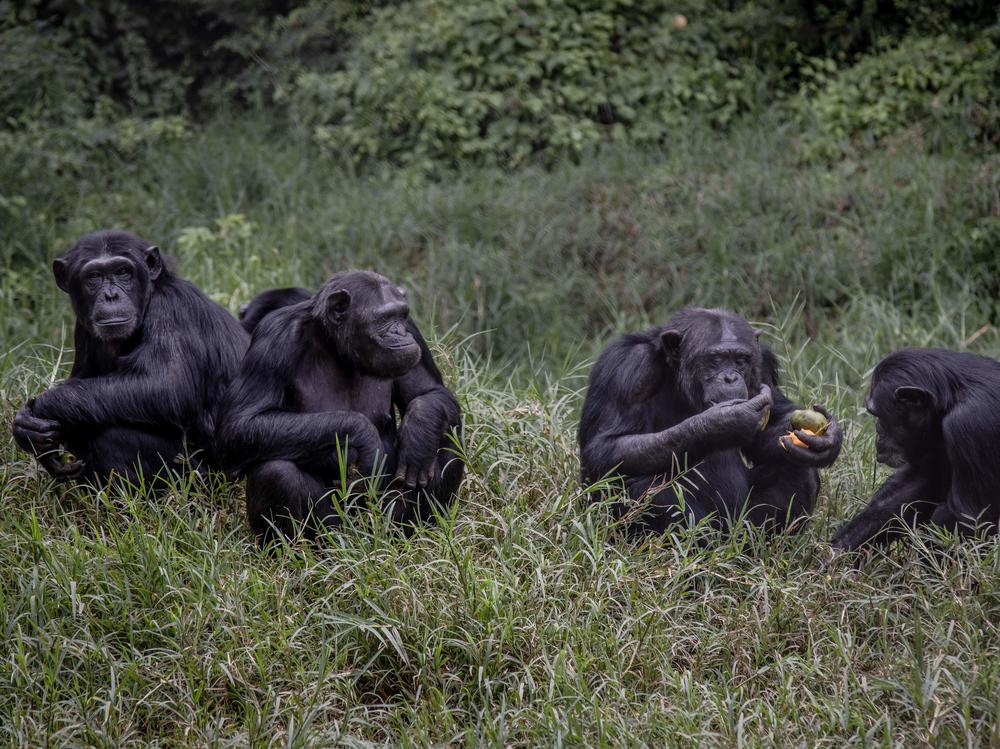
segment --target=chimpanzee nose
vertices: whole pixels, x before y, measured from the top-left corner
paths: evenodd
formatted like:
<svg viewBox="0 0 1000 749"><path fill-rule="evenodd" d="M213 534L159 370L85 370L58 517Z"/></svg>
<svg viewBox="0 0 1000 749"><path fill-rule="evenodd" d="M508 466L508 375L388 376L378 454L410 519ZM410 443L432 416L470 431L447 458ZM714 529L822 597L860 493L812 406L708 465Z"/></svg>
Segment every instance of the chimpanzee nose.
<svg viewBox="0 0 1000 749"><path fill-rule="evenodd" d="M723 379L725 384L732 384L738 381L738 374L734 372L728 372L724 374Z"/></svg>
<svg viewBox="0 0 1000 749"><path fill-rule="evenodd" d="M104 291L104 297L106 301L116 301L119 297L118 290L113 287L110 287Z"/></svg>

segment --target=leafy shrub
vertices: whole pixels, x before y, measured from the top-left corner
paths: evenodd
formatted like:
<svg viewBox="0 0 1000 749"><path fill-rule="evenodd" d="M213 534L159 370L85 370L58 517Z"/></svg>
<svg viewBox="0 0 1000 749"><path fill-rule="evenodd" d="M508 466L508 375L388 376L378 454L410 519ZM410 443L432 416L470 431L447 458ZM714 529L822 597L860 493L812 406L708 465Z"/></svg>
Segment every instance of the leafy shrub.
<svg viewBox="0 0 1000 749"><path fill-rule="evenodd" d="M668 8L653 0L475 0L456 5L446 0L415 0L401 6L374 12L367 30L357 41L345 68L331 73L306 73L299 78L294 97L297 112L325 148L346 153L353 161L384 160L427 168L438 162L483 161L516 166L539 152L546 161L576 156L603 139L636 143L661 143L695 114L722 125L753 104L761 78L755 66L754 30L769 20L751 4L740 12L714 10L709 2L683 2Z"/></svg>
<svg viewBox="0 0 1000 749"><path fill-rule="evenodd" d="M863 57L853 66L840 70L830 59L815 61L812 81L805 86L796 104L799 113L817 126L805 144L805 156L831 156L841 152L852 138L865 135L878 140L922 120L940 121L953 129L960 126L973 137L1000 135L1000 49L987 35L980 36L969 42L943 35L934 37L912 37L884 52Z"/></svg>

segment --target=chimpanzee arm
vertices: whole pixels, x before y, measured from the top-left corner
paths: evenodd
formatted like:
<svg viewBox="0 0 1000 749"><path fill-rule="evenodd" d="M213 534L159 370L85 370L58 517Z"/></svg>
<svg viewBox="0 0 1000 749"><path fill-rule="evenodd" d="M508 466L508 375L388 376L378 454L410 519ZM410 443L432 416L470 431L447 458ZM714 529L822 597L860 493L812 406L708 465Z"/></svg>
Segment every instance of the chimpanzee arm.
<svg viewBox="0 0 1000 749"><path fill-rule="evenodd" d="M402 417L398 442L397 477L410 486L424 486L434 480L441 469L438 454L450 430L460 428L461 418L459 405L454 395L445 386L427 344L414 323L408 319L407 328L421 348L421 360L416 366L393 382L393 400Z"/></svg>
<svg viewBox="0 0 1000 749"><path fill-rule="evenodd" d="M624 475L671 474L676 466L693 465L709 453L743 444L747 435L758 429L771 402L770 391L766 388L749 400L718 404L665 429L654 430L652 420L657 411L664 409L664 399L673 397L673 384L652 346L626 339L609 345L594 367L580 426L581 462L586 480L596 481L616 468Z"/></svg>
<svg viewBox="0 0 1000 749"><path fill-rule="evenodd" d="M939 482L935 480L933 473L907 465L896 471L877 491L864 509L840 528L831 542L834 548L845 551L855 550L866 544L872 543L879 544L888 542L902 534L904 525L911 526L926 523L944 500Z"/></svg>
<svg viewBox="0 0 1000 749"><path fill-rule="evenodd" d="M359 412L342 410L310 413L288 411L284 397L292 375L298 368L303 352L303 333L284 309L270 314L261 322L237 375L230 385L221 405L216 436L218 451L225 466L241 470L254 463L266 460L311 461L322 467L330 467L335 460L338 445L356 450L360 470L367 475L373 469L380 440L377 430L370 420Z"/></svg>
<svg viewBox="0 0 1000 749"><path fill-rule="evenodd" d="M203 358L197 350L183 349L177 338L150 338L126 357L123 368L110 374L90 377L73 377L41 394L32 405L33 414L37 417L58 422L64 428L112 425L155 426L171 424L182 430L196 421L202 397Z"/></svg>

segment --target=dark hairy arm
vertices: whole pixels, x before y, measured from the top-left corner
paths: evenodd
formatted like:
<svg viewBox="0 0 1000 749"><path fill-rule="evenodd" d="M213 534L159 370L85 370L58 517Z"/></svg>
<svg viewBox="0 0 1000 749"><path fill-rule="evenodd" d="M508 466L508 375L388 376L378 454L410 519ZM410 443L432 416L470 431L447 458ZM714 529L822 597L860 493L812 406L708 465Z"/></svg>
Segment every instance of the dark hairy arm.
<svg viewBox="0 0 1000 749"><path fill-rule="evenodd" d="M439 370L425 341L413 321L408 319L407 328L421 347L421 360L414 368L393 382L393 400L402 417L398 441L398 461L397 476L408 486L425 486L436 479L441 469L438 453L445 435L452 430L460 431L461 417L459 405L454 395L444 384Z"/></svg>
<svg viewBox="0 0 1000 749"><path fill-rule="evenodd" d="M337 460L337 448L343 449L347 446L356 453L360 470L366 474L372 472L380 442L377 429L364 415L353 411L334 411L303 413L288 410L285 403L285 394L302 355L301 333L297 328L293 310L279 310L268 315L257 330L238 373L231 383L221 404L216 435L217 449L225 466L239 470L263 460L309 461L322 468L332 468Z"/></svg>
<svg viewBox="0 0 1000 749"><path fill-rule="evenodd" d="M34 417L58 422L63 428L112 425L159 426L170 424L181 430L195 418L200 405L201 388L198 377L202 359L183 349L175 336L158 336L143 343L123 361L122 369L109 374L90 377L72 377L39 395L31 407Z"/></svg>
<svg viewBox="0 0 1000 749"><path fill-rule="evenodd" d="M941 487L930 472L907 465L896 471L874 494L865 508L853 518L842 525L831 541L833 548L842 551L853 551L864 545L888 543L902 534L904 526L918 525L928 521L945 499L940 494Z"/></svg>

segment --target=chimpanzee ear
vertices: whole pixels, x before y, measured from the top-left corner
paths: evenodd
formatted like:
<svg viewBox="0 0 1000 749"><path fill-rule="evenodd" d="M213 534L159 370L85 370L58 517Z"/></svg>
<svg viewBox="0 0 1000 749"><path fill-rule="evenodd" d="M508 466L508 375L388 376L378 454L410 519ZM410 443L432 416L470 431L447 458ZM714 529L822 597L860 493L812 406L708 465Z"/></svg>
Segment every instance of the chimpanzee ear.
<svg viewBox="0 0 1000 749"><path fill-rule="evenodd" d="M63 258L58 258L53 261L52 268L53 273L57 286L63 291L69 293L68 274L69 276L68 263Z"/></svg>
<svg viewBox="0 0 1000 749"><path fill-rule="evenodd" d="M683 337L682 332L675 329L669 329L662 332L660 336L661 345L663 349L666 359L671 362L675 361L679 358L681 345Z"/></svg>
<svg viewBox="0 0 1000 749"><path fill-rule="evenodd" d="M350 293L344 289L332 290L326 297L325 304L325 312L329 319L336 324L340 324L346 315L351 303L352 298Z"/></svg>
<svg viewBox="0 0 1000 749"><path fill-rule="evenodd" d="M907 407L924 408L931 406L934 401L933 395L929 390L915 386L899 386L894 392L896 400Z"/></svg>
<svg viewBox="0 0 1000 749"><path fill-rule="evenodd" d="M162 267L162 261L160 255L158 246L153 245L143 249L143 255L149 274L149 279L155 281L161 273Z"/></svg>

